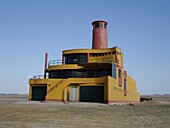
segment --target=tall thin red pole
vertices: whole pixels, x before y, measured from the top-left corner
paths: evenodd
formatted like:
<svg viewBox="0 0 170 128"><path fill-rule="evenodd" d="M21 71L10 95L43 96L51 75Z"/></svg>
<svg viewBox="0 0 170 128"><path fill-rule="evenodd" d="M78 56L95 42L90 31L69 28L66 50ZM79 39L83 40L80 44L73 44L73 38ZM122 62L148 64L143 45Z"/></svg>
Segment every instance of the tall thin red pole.
<svg viewBox="0 0 170 128"><path fill-rule="evenodd" d="M64 63L64 55L62 55L62 66Z"/></svg>
<svg viewBox="0 0 170 128"><path fill-rule="evenodd" d="M45 53L45 60L44 73L44 77L46 80L46 72L48 60L48 53Z"/></svg>

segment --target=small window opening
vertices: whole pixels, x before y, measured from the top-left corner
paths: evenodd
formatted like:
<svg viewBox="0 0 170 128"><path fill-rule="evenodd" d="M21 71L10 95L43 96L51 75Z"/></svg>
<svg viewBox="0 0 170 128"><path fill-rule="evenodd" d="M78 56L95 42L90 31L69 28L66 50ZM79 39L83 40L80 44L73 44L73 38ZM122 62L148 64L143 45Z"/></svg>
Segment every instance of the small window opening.
<svg viewBox="0 0 170 128"><path fill-rule="evenodd" d="M103 26L102 22L97 22L99 23L95 23L95 28L102 28Z"/></svg>

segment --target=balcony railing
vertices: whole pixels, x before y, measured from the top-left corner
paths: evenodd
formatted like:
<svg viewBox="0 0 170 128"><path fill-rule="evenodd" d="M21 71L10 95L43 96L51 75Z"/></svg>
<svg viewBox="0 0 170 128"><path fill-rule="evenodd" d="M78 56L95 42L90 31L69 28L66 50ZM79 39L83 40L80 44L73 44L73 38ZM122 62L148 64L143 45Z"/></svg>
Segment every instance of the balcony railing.
<svg viewBox="0 0 170 128"><path fill-rule="evenodd" d="M44 75L36 75L35 77L34 75L32 79L44 79ZM46 75L46 78L48 78L48 75Z"/></svg>
<svg viewBox="0 0 170 128"><path fill-rule="evenodd" d="M60 60L52 60L48 62L48 66L58 65L62 65L62 59L58 59Z"/></svg>
<svg viewBox="0 0 170 128"><path fill-rule="evenodd" d="M68 60L68 62L64 62L64 64L79 64L92 63L107 63L112 62L115 60L112 58L107 59L109 58L102 58L100 59L89 59L89 61L88 62L80 59L75 62L73 60L73 62ZM58 65L62 65L62 59L58 59L60 60L52 60L48 62L48 66Z"/></svg>

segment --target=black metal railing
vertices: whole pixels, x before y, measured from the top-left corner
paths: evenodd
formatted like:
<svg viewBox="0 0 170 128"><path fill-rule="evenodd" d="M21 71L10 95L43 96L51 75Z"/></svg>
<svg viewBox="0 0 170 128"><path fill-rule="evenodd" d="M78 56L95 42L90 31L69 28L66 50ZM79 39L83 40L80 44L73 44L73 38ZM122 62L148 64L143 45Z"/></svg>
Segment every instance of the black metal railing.
<svg viewBox="0 0 170 128"><path fill-rule="evenodd" d="M44 75L35 75L35 77L34 75L32 79L44 79L45 77ZM47 76L46 74L46 78L48 78L48 75Z"/></svg>
<svg viewBox="0 0 170 128"><path fill-rule="evenodd" d="M58 59L60 60L52 60L48 62L48 66L58 65L62 65L62 59Z"/></svg>
<svg viewBox="0 0 170 128"><path fill-rule="evenodd" d="M114 59L112 58L107 59L109 58L102 58L100 59L91 59L87 62L88 61L82 60L80 59L74 62L75 61L71 62L73 61L69 61L63 62L65 64L78 64L93 63L107 63L114 62ZM62 59L58 59L60 60L52 60L48 62L48 66L58 65L62 65L62 63Z"/></svg>

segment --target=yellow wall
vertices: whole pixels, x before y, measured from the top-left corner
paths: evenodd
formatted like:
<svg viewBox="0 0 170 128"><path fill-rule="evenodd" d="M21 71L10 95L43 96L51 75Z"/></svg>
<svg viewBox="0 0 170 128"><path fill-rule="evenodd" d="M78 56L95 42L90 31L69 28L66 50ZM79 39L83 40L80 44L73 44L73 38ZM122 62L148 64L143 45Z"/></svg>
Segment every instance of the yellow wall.
<svg viewBox="0 0 170 128"><path fill-rule="evenodd" d="M47 70L50 70L48 71L53 70L60 70L67 69L65 70L70 69L83 69L84 67L83 66L79 66L76 64L69 64L65 65L57 65L49 66Z"/></svg>
<svg viewBox="0 0 170 128"><path fill-rule="evenodd" d="M105 62L103 61L108 62L115 62L115 53L116 51L120 53L122 55L120 48L116 47L112 47L114 48L99 49L79 49L67 50L63 51L63 56L67 54L83 53L85 53L89 54L89 58L88 62L90 63L95 62ZM121 61L121 58L119 54L118 57L120 64L120 66L123 61ZM94 56L91 54L95 53L96 55Z"/></svg>
<svg viewBox="0 0 170 128"><path fill-rule="evenodd" d="M136 83L128 74L127 77L127 82L126 84L127 96L124 95L124 56L120 49L117 47L113 47L115 48L101 49L87 49L67 50L63 51L63 55L67 54L80 53L86 53L90 55L89 58L89 63L94 63L92 62L99 63L104 61L102 60L106 60L110 61L107 63L114 62L115 62L115 52L118 52L117 59L118 57L119 62L116 68L116 79L113 78L109 76L98 78L78 78L58 79L30 79L29 82L30 86L29 97L30 100L32 97L32 86L40 86L44 85L47 86L47 91L46 100L53 100L60 101L64 99L64 90L66 90L67 94L67 100L69 100L69 85L73 84L78 86L78 101L80 98L80 86L104 86L104 100L109 102L128 101L133 101L137 102L140 101L140 96L138 92L137 93ZM69 69L81 69L85 68L83 66L79 66L76 64L67 64L63 65L56 65L50 66L45 70L48 71L54 70ZM118 69L120 68L122 72L122 86L118 86ZM102 53L101 56L93 56L92 52L93 53Z"/></svg>
<svg viewBox="0 0 170 128"><path fill-rule="evenodd" d="M42 83L47 85L47 93L46 98L47 102L49 100L53 100L60 101L64 99L64 91L66 88L67 94L67 100L69 100L69 86L70 84L77 85L78 85L78 95L79 93L79 86L104 86L106 81L106 77L101 77L103 78L76 78L60 79L39 79L33 80L35 79L30 79L29 84L30 82L30 91L29 96L31 100L32 94L32 90L31 86L42 86ZM48 90L52 89L52 91L50 91ZM78 101L79 99L79 94L78 96ZM58 82L63 81L60 83ZM56 85L58 86L55 86ZM106 99L106 96L105 97Z"/></svg>
<svg viewBox="0 0 170 128"><path fill-rule="evenodd" d="M63 54L68 54L81 53L100 53L111 52L116 51L121 52L121 49L117 47L115 47L111 48L99 49L75 49L65 50L64 49Z"/></svg>
<svg viewBox="0 0 170 128"><path fill-rule="evenodd" d="M137 91L137 89L135 80L133 80L128 74L127 77L127 94L130 98L131 97L132 100L136 100L140 101L140 95Z"/></svg>
<svg viewBox="0 0 170 128"><path fill-rule="evenodd" d="M127 78L127 82L126 86L127 90L127 96L124 95L124 85L120 86L122 87L118 86L118 81L115 79L111 77L108 77L108 101L111 102L117 102L115 101L119 102L117 101L122 102L138 102L140 101L140 97L139 94L136 89L136 85L133 79L130 77Z"/></svg>
<svg viewBox="0 0 170 128"><path fill-rule="evenodd" d="M137 93L135 81L129 76L128 75L127 82L127 96L124 96L124 87L122 84L121 88L118 84L118 80L108 76L109 77L95 78L76 78L60 79L46 79L30 80L30 82L31 86L34 86L34 85L38 86L38 83L40 86L43 85L39 83L42 83L44 84L46 80L47 90L46 101L50 100L55 101L60 101L64 100L64 91L66 88L67 94L67 100L69 100L69 84L78 85L78 101L80 97L80 86L104 86L104 99L107 103L107 101L112 102L116 102L130 101L134 101L138 102L140 97L139 98L139 93ZM31 87L30 88L29 98L31 99L31 95L32 95L31 91ZM63 82L59 84L58 85L58 86L54 88L55 85L61 81ZM52 88L53 88L53 90L49 92L48 91Z"/></svg>

